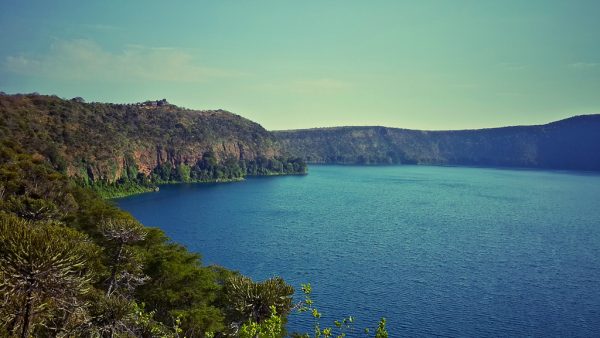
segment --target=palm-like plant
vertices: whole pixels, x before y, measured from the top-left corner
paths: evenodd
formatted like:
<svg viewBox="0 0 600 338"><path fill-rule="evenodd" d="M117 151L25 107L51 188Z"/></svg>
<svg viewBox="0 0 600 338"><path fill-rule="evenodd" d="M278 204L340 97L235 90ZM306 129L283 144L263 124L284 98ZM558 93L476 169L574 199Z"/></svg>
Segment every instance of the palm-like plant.
<svg viewBox="0 0 600 338"><path fill-rule="evenodd" d="M111 296L116 289L120 287L132 292L134 288L144 283L147 278L141 272L142 266L127 250L127 245L143 240L147 234L143 226L137 221L130 219L110 219L101 223L99 227L102 234L114 248L115 252L110 263L111 267L111 273L108 280L107 296Z"/></svg>
<svg viewBox="0 0 600 338"><path fill-rule="evenodd" d="M292 296L294 292L293 286L288 285L281 277L275 277L259 283L253 282L250 278L242 276L234 276L227 279L224 286L225 298L231 314L234 319L240 322L245 322L250 321L256 323L260 323L270 317L272 313L271 306L275 307L277 315L284 317L292 310Z"/></svg>
<svg viewBox="0 0 600 338"><path fill-rule="evenodd" d="M20 326L20 337L27 337L31 334L32 328L44 322L44 315L52 311L61 311L67 313L79 312L85 305L80 300L82 295L88 291L91 278L85 267L89 244L85 236L73 230L57 224L41 223L34 223L12 216L0 214L0 271L1 319L12 334Z"/></svg>

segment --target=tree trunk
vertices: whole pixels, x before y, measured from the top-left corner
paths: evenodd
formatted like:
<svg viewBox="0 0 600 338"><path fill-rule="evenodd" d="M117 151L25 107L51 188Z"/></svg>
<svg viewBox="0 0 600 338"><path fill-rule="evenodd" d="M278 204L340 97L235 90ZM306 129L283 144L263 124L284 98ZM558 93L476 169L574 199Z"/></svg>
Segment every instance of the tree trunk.
<svg viewBox="0 0 600 338"><path fill-rule="evenodd" d="M111 275L106 295L107 297L110 296L115 286L116 282L116 275L118 267L120 263L122 253L124 245L124 243L120 243L119 249L115 258L115 261L112 267L111 271Z"/></svg>
<svg viewBox="0 0 600 338"><path fill-rule="evenodd" d="M28 338L33 314L32 312L34 300L33 297L33 293L32 286L30 285L27 291L26 301L25 306L23 317L24 320L22 329L21 338Z"/></svg>

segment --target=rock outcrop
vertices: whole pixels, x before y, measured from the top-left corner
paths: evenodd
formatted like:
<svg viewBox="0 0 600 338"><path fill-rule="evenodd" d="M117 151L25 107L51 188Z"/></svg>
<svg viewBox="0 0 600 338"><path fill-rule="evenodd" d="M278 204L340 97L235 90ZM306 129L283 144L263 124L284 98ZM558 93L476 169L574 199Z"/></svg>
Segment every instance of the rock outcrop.
<svg viewBox="0 0 600 338"><path fill-rule="evenodd" d="M57 97L34 94L20 95L0 94L0 139L20 143L28 152L42 154L56 167L70 176L83 181L112 183L122 179L132 179L141 175L148 177L160 166L176 168L183 165L193 167L209 157L214 165L222 164L228 161L244 166L247 162L259 161L265 163L272 161L278 165L282 162L279 144L272 134L258 124L226 111L220 110L194 111L174 106L163 100L133 104L86 103L81 99L65 100Z"/></svg>
<svg viewBox="0 0 600 338"><path fill-rule="evenodd" d="M281 131L274 132L282 146L290 156L298 156L310 163L364 164L393 164L397 163L414 164L458 165L547 168L552 169L600 170L600 115L582 115L544 125L497 128L474 130L440 131L425 131L380 127L344 127Z"/></svg>

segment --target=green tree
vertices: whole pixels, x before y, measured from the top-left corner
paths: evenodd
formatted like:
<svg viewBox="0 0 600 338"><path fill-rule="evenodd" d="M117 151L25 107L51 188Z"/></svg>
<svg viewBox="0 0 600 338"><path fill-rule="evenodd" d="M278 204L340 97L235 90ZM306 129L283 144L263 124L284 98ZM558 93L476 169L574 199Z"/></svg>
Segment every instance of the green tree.
<svg viewBox="0 0 600 338"><path fill-rule="evenodd" d="M281 277L275 277L259 283L253 282L250 278L243 276L234 276L227 279L224 286L224 291L228 313L232 321L241 323L248 322L260 323L268 318L272 315L271 306L274 306L277 314L284 318L288 315L292 308L292 296L294 292L293 286L288 285Z"/></svg>
<svg viewBox="0 0 600 338"><path fill-rule="evenodd" d="M130 219L111 219L103 222L99 227L102 234L114 249L114 254L110 262L110 267L111 271L108 279L106 295L109 296L119 288L124 288L131 293L135 287L144 283L146 278L142 273L142 264L129 249L128 246L144 239L147 233L143 226L137 221Z"/></svg>
<svg viewBox="0 0 600 338"><path fill-rule="evenodd" d="M177 166L177 172L178 180L182 182L189 182L190 180L190 173L191 171L189 166L183 163L182 163Z"/></svg>
<svg viewBox="0 0 600 338"><path fill-rule="evenodd" d="M271 316L260 323L250 321L242 325L238 333L240 338L278 338L283 336L284 332L283 321L281 317L277 315L275 305L270 307L271 312Z"/></svg>
<svg viewBox="0 0 600 338"><path fill-rule="evenodd" d="M33 198L26 196L11 196L6 202L6 209L16 214L22 218L33 221L43 221L55 219L59 219L61 215L60 211L57 205L49 199Z"/></svg>
<svg viewBox="0 0 600 338"><path fill-rule="evenodd" d="M144 253L144 273L151 278L136 290L136 299L140 302L144 302L148 309L155 310L155 319L170 327L175 326L177 317L180 321L179 325L184 336L189 337L201 336L207 331L219 332L223 330L225 321L222 309L223 305L219 304L221 289L218 281L226 278L233 273L222 268L215 268L203 267L199 255L188 251L182 246L171 242L160 229L149 229L145 240L139 243L140 248Z"/></svg>
<svg viewBox="0 0 600 338"><path fill-rule="evenodd" d="M82 295L89 292L91 277L86 268L86 253L90 252L90 244L85 236L78 232L60 225L43 223L34 223L12 216L0 214L0 293L2 297L1 313L4 324L11 335L20 327L20 337L28 337L36 326L43 325L52 310L70 314L82 309L86 306L80 300Z"/></svg>

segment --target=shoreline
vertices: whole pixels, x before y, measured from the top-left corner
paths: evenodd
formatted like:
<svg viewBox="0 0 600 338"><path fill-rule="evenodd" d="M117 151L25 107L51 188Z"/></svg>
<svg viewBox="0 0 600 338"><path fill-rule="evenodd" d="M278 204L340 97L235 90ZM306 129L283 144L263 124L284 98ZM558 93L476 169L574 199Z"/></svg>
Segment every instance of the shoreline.
<svg viewBox="0 0 600 338"><path fill-rule="evenodd" d="M199 184L222 183L228 183L243 182L249 177L256 177L258 178L263 177L286 176L299 176L308 175L308 171L304 173L272 173L257 175L247 175L243 177L226 179L202 180L194 180L185 182L183 181L174 181L162 182L149 186L139 185L133 186L131 190L120 191L116 192L111 192L110 189L106 189L91 187L92 190L101 196L104 200L115 200L131 196L155 192L160 192L160 186L166 185L187 184Z"/></svg>

